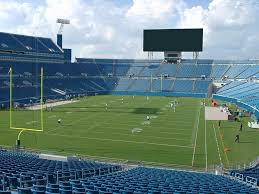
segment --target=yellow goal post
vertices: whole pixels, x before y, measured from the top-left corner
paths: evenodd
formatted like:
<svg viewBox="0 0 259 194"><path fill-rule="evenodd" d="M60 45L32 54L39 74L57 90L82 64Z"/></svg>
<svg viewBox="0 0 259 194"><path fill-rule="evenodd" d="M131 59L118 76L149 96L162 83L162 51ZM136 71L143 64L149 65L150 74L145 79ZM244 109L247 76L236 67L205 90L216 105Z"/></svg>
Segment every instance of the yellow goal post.
<svg viewBox="0 0 259 194"><path fill-rule="evenodd" d="M40 78L41 78L40 88L40 129L27 128L19 127L15 127L13 124L13 110L12 112L13 106L13 70L11 65L9 70L10 84L10 100L9 117L9 123L10 129L13 129L20 130L20 131L17 138L16 145L19 146L20 146L20 137L22 133L26 131L39 132L43 132L44 130L44 124L43 119L44 121L43 108L43 80L44 76L43 71L43 67L41 67Z"/></svg>

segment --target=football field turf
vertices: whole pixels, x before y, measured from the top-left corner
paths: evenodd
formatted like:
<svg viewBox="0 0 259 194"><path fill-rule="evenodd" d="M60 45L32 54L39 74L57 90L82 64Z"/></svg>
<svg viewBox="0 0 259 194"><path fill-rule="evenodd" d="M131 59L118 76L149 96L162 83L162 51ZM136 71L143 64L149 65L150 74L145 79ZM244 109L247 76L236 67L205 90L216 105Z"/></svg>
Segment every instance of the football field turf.
<svg viewBox="0 0 259 194"><path fill-rule="evenodd" d="M234 143L235 136L238 132L240 123L236 122L223 121L219 129L217 122L205 121L204 116L204 108L201 104L205 99L191 98L159 97L129 96L125 96L105 95L82 98L77 102L65 105L54 107L52 111L44 111L44 132L30 132L26 131L20 136L22 145L29 148L67 155L78 155L120 160L125 160L150 164L185 167L206 168L211 168L222 163L227 167L237 164L247 163L255 159L259 154L259 130L247 129L246 124L244 129L240 134L240 143ZM13 126L24 128L40 128L40 118L39 111L19 110L13 112ZM14 145L16 139L19 131L13 129L9 129L9 111L1 111L0 124L1 133L0 138L1 145ZM176 100L178 103L175 109L170 106L170 102ZM61 125L56 121L61 118ZM149 115L150 121L146 120Z"/></svg>

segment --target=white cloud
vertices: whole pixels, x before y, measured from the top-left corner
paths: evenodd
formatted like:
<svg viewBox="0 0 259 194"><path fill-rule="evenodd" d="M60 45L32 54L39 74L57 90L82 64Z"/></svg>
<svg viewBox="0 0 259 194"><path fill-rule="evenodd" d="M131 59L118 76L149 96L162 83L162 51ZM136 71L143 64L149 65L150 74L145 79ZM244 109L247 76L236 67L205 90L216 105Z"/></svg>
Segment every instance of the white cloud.
<svg viewBox="0 0 259 194"><path fill-rule="evenodd" d="M187 9L184 12L184 16L180 24L181 26L196 27L204 27L204 51L201 56L209 58L226 58L231 59L258 58L258 54L253 49L259 49L259 44L257 47L253 41L256 36L257 32L259 29L259 20L255 18L259 18L259 12L258 5L255 1L251 0L234 1L232 0L214 0L209 4L209 8L205 9L199 6Z"/></svg>
<svg viewBox="0 0 259 194"><path fill-rule="evenodd" d="M41 5L25 0L0 0L0 31L25 34L52 37L55 41L55 35L58 31L57 18L67 18L71 20L71 25L65 26L64 33L64 46L73 49L73 55L80 57L94 57L125 58L146 57L142 50L142 37L143 29L148 28L174 28L176 27L189 28L204 27L204 52L200 55L204 58L245 58L258 57L259 43L258 45L259 15L258 3L254 0L241 0L237 1L229 0L213 0L207 8L198 5L193 7L188 7L188 0L134 0L129 4L119 4L111 0L94 0L90 1L82 0L45 0ZM155 56L162 56L159 53Z"/></svg>

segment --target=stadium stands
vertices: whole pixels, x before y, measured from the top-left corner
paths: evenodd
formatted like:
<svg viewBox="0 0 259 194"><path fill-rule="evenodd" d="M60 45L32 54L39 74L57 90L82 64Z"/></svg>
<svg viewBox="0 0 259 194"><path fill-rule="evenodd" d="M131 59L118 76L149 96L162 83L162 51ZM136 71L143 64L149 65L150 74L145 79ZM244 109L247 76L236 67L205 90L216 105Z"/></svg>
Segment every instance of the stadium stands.
<svg viewBox="0 0 259 194"><path fill-rule="evenodd" d="M193 81L189 80L176 80L174 83L173 89L175 90L173 91L184 92L192 92L193 88Z"/></svg>
<svg viewBox="0 0 259 194"><path fill-rule="evenodd" d="M128 95L131 92L171 92L171 95L181 93L188 96L200 96L205 97L208 93L208 88L211 86L212 80L220 80L224 76L228 76L229 80L236 79L239 82L232 82L237 85L246 79L258 76L259 65L253 62L249 65L239 64L226 64L217 63L209 64L205 61L203 65L201 60L199 64L190 63L194 61L189 60L177 65L158 63L154 60L151 64L144 60L140 60L136 61L132 60L93 59L77 59L80 62L63 64L51 63L15 62L11 62L13 70L14 78L14 91L19 91L17 88L25 88L29 93L24 93L17 97L14 92L14 98L17 102L24 103L28 102L33 96L37 98L36 94L39 94L39 82L35 82L35 75L39 75L40 67L44 67L44 73L45 77L44 82L44 94L46 99L59 98L63 98L67 95L84 95L82 94L92 95L97 93L108 94L114 91L127 92ZM4 93L1 97L1 103L8 102L8 94L6 94L9 81L8 71L11 63L4 61L0 65L1 73L0 86L0 90ZM228 85L223 88L226 89L232 85ZM228 80L224 80L225 84ZM56 91L63 91L61 93Z"/></svg>
<svg viewBox="0 0 259 194"><path fill-rule="evenodd" d="M259 65L253 65L252 63L252 65L248 67L245 71L242 72L235 78L239 78L243 79L241 78L245 79L249 78L253 76L259 72Z"/></svg>
<svg viewBox="0 0 259 194"><path fill-rule="evenodd" d="M196 77L196 72L197 66L193 64L183 64L178 66L178 71L176 75L179 78L192 78Z"/></svg>
<svg viewBox="0 0 259 194"><path fill-rule="evenodd" d="M256 115L258 118L259 116L259 110L258 112L259 106L258 94L259 88L259 84L256 82L236 81L234 81L227 84L223 87L215 94L213 94L213 98L216 99L220 99L225 101L234 103L243 108L246 110L250 111Z"/></svg>
<svg viewBox="0 0 259 194"><path fill-rule="evenodd" d="M205 173L190 172L141 167L133 168L129 170L124 170L118 165L113 165L85 160L57 161L54 160L40 159L38 155L27 152L0 150L0 190L7 192L11 191L15 193L17 192L21 194L26 193L102 193L180 193L247 193L251 194L256 193L259 191L224 176ZM246 174L246 176L257 173L256 169L251 169L241 173Z"/></svg>
<svg viewBox="0 0 259 194"><path fill-rule="evenodd" d="M34 61L43 62L43 61L47 62L60 63L64 63L64 57L63 50L56 45L52 40L48 38L29 36L20 35L0 32L0 49L1 53L0 57L0 61L7 61L5 60L14 61Z"/></svg>
<svg viewBox="0 0 259 194"><path fill-rule="evenodd" d="M195 81L194 92L197 93L207 93L209 86L211 82L212 81L206 80L197 80Z"/></svg>
<svg viewBox="0 0 259 194"><path fill-rule="evenodd" d="M248 183L249 184L253 185L254 186L259 186L259 165L257 165L254 167L242 170L234 170L230 172L230 175L237 178L237 179Z"/></svg>
<svg viewBox="0 0 259 194"><path fill-rule="evenodd" d="M53 184L58 194L61 193L65 190L69 190L72 194L72 188L70 182L72 185L73 180L85 179L89 177L97 175L101 175L121 170L121 166L94 162L94 161L83 160L79 160L57 161L53 160L41 159L38 155L26 152L14 151L0 150L0 190L9 190L18 191L18 193L39 193L35 191L44 191L48 190L52 193L56 193L52 190ZM66 187L63 185L70 185L70 187Z"/></svg>
<svg viewBox="0 0 259 194"><path fill-rule="evenodd" d="M218 79L222 78L222 77L227 70L228 70L229 66L230 65L215 65L215 63L212 67L211 79L212 78L220 78Z"/></svg>
<svg viewBox="0 0 259 194"><path fill-rule="evenodd" d="M91 182L100 182L104 190L109 192L124 193L223 193L257 193L258 190L250 188L242 184L229 179L225 177L204 173L200 173L180 171L168 170L149 168L139 167L131 170L119 172L114 174L109 174L98 177L94 177L89 180L87 184L91 184Z"/></svg>
<svg viewBox="0 0 259 194"><path fill-rule="evenodd" d="M227 76L229 78L234 78L238 76L238 75L242 73L248 68L250 67L247 65L231 65L229 69L225 72L225 76Z"/></svg>
<svg viewBox="0 0 259 194"><path fill-rule="evenodd" d="M106 59L93 61L85 59L80 62L69 64L47 63L21 62L1 62L0 90L3 94L0 99L2 104L8 105L9 94L8 90L9 86L9 75L8 75L10 64L12 64L13 74L13 98L15 102L26 103L39 99L40 92L39 82L40 68L44 67L44 96L46 99L63 98L68 95L84 95L82 94L92 95L98 93L107 94L112 91L129 92L164 92L185 93L189 95L198 93L203 96L207 96L208 86L212 83L208 80L203 82L198 81L195 85L195 79L199 79L202 74L209 75L209 65L184 64L179 66L170 64L153 63L149 64L144 60L140 60L135 63L129 60L121 60L111 61L111 59ZM189 68L195 69L202 69L194 73ZM203 86L200 86L200 83L206 83ZM193 79L181 78L179 77L185 77ZM27 92L18 92L22 90ZM178 74L178 71L183 72Z"/></svg>

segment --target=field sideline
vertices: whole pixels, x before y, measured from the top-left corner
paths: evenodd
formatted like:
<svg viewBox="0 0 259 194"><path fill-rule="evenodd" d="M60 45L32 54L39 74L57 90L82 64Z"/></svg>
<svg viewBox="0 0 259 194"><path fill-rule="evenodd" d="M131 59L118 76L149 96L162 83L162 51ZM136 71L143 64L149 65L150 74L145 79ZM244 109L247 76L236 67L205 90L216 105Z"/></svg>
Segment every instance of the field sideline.
<svg viewBox="0 0 259 194"><path fill-rule="evenodd" d="M234 143L234 139L239 127L239 123L223 121L220 130L216 122L209 121L205 122L204 117L204 108L201 104L205 99L189 98L159 97L149 97L149 99L143 96L120 96L108 95L106 96L96 96L84 98L77 102L56 107L50 112L44 110L44 132L24 132L21 136L22 143L25 147L55 152L85 155L134 161L141 161L160 164L182 166L189 167L193 166L197 168L211 168L215 165L222 163L227 167L237 164L247 163L255 159L259 154L259 130L253 130L246 127L240 135L241 140L240 144ZM13 111L13 123L14 127L40 128L40 118L39 111L23 110ZM9 128L9 111L1 111L0 124L1 135L0 136L0 144L5 145L13 145L18 135L18 131ZM179 102L176 108L176 113L168 104L175 99ZM61 126L56 122L59 119L63 120ZM147 115L151 117L150 121L146 120Z"/></svg>

